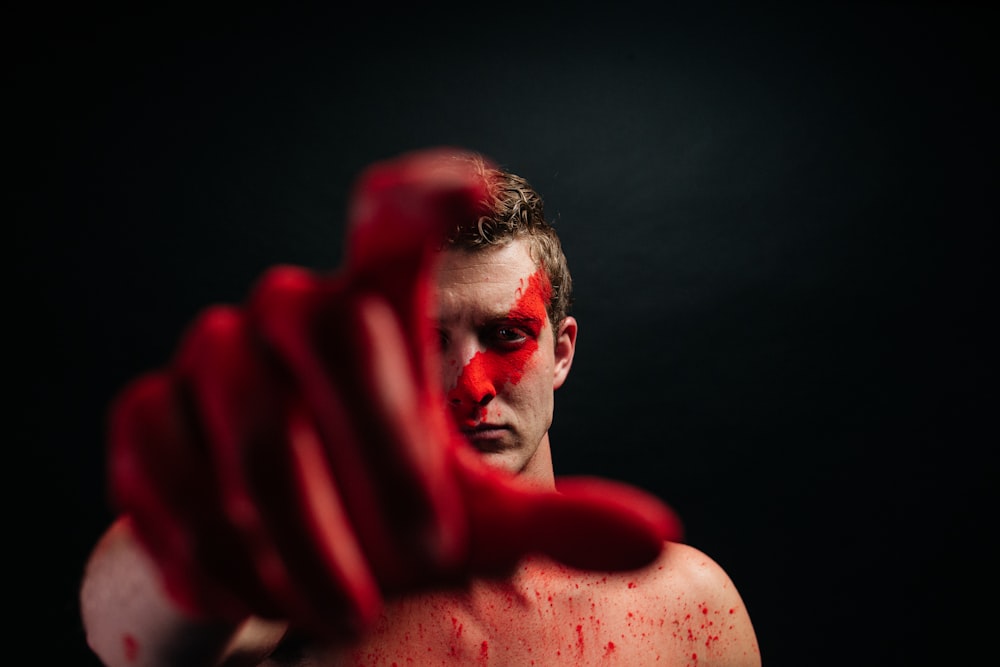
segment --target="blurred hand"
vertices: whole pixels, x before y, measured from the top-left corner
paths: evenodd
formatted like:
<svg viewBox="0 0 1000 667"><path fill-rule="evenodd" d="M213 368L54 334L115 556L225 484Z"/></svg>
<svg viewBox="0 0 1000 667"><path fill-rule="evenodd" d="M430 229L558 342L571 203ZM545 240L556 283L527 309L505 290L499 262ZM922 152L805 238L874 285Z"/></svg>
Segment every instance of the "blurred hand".
<svg viewBox="0 0 1000 667"><path fill-rule="evenodd" d="M210 306L190 325L169 365L129 384L111 407L109 454L111 496L161 569L168 591L181 605L198 614L237 620L251 614L283 619L325 634L357 635L373 624L385 597L458 582L472 575L503 573L527 553L543 553L574 567L612 570L639 567L655 559L665 539L680 538L679 522L665 505L635 488L600 479L559 479L560 493L529 489L510 476L486 467L449 421L439 377L437 338L430 324L435 250L444 231L477 213L486 186L459 161L449 160L444 151L423 151L371 166L360 178L351 204L347 263L331 276L282 265L265 273L242 306Z"/></svg>

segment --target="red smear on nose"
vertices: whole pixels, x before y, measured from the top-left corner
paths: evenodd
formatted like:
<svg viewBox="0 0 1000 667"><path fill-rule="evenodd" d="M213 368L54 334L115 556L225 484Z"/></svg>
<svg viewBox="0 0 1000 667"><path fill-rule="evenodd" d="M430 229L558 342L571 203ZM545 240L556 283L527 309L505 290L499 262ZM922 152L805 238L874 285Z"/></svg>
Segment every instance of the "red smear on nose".
<svg viewBox="0 0 1000 667"><path fill-rule="evenodd" d="M538 348L537 339L529 338L523 346L517 350L507 351L490 350L477 352L464 367L457 384L466 387L477 397L492 394L507 383L516 384L520 381L530 358ZM546 307L551 297L551 286L543 270L539 269L529 277L528 284L509 311L508 316L534 317L541 321L547 316Z"/></svg>
<svg viewBox="0 0 1000 667"><path fill-rule="evenodd" d="M502 360L497 359L495 354L480 352L476 353L462 371L459 383L468 388L474 396L479 397L492 393L494 384L491 378L496 377Z"/></svg>

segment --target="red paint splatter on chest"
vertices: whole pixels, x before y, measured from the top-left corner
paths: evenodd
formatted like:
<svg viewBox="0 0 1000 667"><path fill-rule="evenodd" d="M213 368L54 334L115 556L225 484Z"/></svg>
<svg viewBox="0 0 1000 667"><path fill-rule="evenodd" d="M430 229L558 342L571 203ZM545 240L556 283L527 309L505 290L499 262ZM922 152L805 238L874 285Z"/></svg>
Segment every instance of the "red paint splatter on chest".
<svg viewBox="0 0 1000 667"><path fill-rule="evenodd" d="M138 659L139 644L136 638L130 634L126 634L122 636L123 650L126 661L130 662L134 662Z"/></svg>

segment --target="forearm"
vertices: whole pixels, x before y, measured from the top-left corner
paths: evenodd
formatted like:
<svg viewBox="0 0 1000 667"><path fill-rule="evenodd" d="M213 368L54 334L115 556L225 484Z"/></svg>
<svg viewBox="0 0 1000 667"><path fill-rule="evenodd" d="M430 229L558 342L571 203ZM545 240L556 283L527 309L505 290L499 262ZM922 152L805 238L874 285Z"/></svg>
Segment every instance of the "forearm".
<svg viewBox="0 0 1000 667"><path fill-rule="evenodd" d="M135 539L126 520L120 519L104 534L92 553L86 568L80 594L81 614L89 646L108 667L146 667L235 665L254 665L261 661L279 641L285 626L248 620L241 626L195 618L175 605L162 587L156 566Z"/></svg>

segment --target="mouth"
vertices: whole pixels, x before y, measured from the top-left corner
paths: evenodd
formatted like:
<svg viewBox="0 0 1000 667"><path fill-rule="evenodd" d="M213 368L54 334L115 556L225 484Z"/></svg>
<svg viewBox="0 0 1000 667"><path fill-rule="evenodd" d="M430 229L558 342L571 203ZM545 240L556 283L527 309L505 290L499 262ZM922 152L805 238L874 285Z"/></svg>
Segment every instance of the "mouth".
<svg viewBox="0 0 1000 667"><path fill-rule="evenodd" d="M498 448L501 440L505 438L508 432L507 427L495 424L479 424L474 426L463 426L459 429L463 435L472 445L481 450L494 450Z"/></svg>

